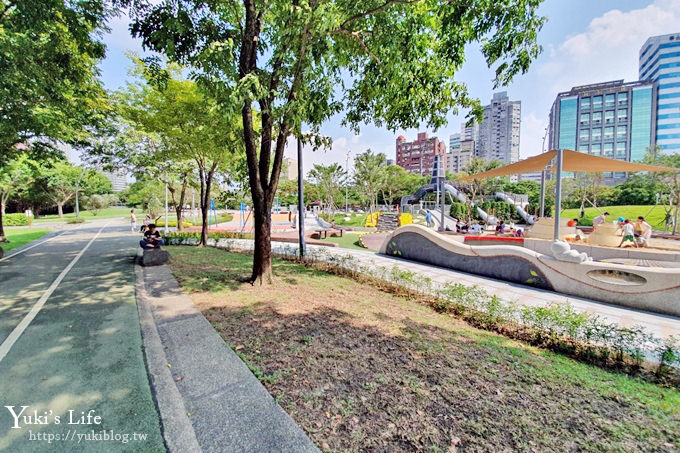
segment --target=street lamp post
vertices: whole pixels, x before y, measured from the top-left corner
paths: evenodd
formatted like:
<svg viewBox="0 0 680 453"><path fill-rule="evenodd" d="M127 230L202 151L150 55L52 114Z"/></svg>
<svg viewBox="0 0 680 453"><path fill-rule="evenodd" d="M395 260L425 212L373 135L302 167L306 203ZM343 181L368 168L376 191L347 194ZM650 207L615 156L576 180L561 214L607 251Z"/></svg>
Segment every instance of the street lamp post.
<svg viewBox="0 0 680 453"><path fill-rule="evenodd" d="M545 195L546 173L545 168L541 172L541 179L540 202L540 206L539 217L543 218L544 216ZM548 127L546 127L543 139L542 148L542 152L545 152L545 142L548 132Z"/></svg>
<svg viewBox="0 0 680 453"><path fill-rule="evenodd" d="M346 185L345 189L346 195L345 212L346 216L348 215L348 181L346 181L345 184ZM348 163L351 152L351 150L350 149L347 153L346 160L346 172L348 176L349 174L349 170Z"/></svg>
<svg viewBox="0 0 680 453"><path fill-rule="evenodd" d="M76 184L75 195L75 215L77 219L79 216L79 185L81 181L85 171L85 167L83 166L81 173L78 179Z"/></svg>
<svg viewBox="0 0 680 453"><path fill-rule="evenodd" d="M298 197L299 241L299 250L300 258L303 258L305 253L304 221L304 199L303 186L304 188L303 179L302 144L300 139L298 136L297 140L298 174Z"/></svg>

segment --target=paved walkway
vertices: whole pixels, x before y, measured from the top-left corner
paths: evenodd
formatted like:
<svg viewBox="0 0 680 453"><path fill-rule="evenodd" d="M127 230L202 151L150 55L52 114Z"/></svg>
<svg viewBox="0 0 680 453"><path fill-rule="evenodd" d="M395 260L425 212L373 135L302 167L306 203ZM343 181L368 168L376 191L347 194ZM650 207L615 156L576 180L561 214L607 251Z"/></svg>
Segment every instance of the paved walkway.
<svg viewBox="0 0 680 453"><path fill-rule="evenodd" d="M546 306L552 303L569 302L576 310L599 316L604 320L625 327L640 325L656 336L662 338L672 335L680 335L680 318L661 314L628 308L525 286L430 265L379 254L374 252L341 248L324 248L322 253L342 257L348 255L363 265L375 267L381 266L390 269L396 266L400 269L410 271L439 283L459 283L469 286L477 286L504 300L526 305ZM280 254L297 248L297 244L273 243L273 251ZM251 251L254 241L242 240L229 240L235 247ZM319 246L309 246L310 251Z"/></svg>
<svg viewBox="0 0 680 453"><path fill-rule="evenodd" d="M137 265L137 294L146 356L151 381L165 427L165 439L170 450L181 452L317 452L318 450L302 430L285 412L197 309L187 295L183 293L167 266L143 268Z"/></svg>
<svg viewBox="0 0 680 453"><path fill-rule="evenodd" d="M105 226L107 220L86 224L12 251L0 264L0 428L0 450L11 451L165 451L159 420L150 389L144 361L134 290L134 269L130 261L136 250L137 242L124 226ZM23 415L39 414L38 424L19 423L20 429L11 429L14 424L12 414L3 406L13 406L18 414L23 406L28 406ZM75 424L83 413L102 418L87 424Z"/></svg>

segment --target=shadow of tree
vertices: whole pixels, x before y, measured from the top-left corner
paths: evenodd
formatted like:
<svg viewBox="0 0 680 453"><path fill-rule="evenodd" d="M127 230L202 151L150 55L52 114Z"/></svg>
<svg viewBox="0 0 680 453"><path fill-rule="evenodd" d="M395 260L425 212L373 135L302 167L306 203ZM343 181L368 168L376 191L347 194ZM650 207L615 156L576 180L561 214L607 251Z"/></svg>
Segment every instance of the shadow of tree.
<svg viewBox="0 0 680 453"><path fill-rule="evenodd" d="M629 396L612 386L605 395L584 386L579 373L569 374L555 367L555 357L549 354L532 354L499 336L484 333L481 340L472 335L443 329L411 320L401 321L400 335L390 335L339 310L322 308L303 314L284 315L264 303L246 309L219 307L207 309L204 314L228 343L237 347L250 363L261 370L265 386L321 448L342 451L446 451L454 447L470 451L533 450L537 451L612 450L661 450L676 442L680 435L679 425L670 419L659 418ZM604 382L606 388L611 374L573 362L573 367L583 367L589 378ZM381 315L378 319L390 322L390 315Z"/></svg>

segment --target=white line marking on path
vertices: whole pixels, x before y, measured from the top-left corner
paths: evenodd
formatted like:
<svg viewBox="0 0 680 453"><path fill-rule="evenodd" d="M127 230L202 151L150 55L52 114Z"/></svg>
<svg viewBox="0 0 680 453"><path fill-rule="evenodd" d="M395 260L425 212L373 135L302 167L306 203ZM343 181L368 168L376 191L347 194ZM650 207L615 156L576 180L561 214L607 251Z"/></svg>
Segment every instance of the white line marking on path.
<svg viewBox="0 0 680 453"><path fill-rule="evenodd" d="M22 249L14 253L4 257L0 258L0 262L8 259L18 255L33 248L48 242L63 235L67 232L76 230L82 227L82 224L77 227L72 229L62 231L62 232L50 238L45 240L38 243Z"/></svg>
<svg viewBox="0 0 680 453"><path fill-rule="evenodd" d="M68 273L90 246L99 236L108 223L101 227L97 233L66 267L51 284L32 308L29 312L15 328L0 346L0 362L2 361L16 341L17 341L24 331L40 311L48 299Z"/></svg>

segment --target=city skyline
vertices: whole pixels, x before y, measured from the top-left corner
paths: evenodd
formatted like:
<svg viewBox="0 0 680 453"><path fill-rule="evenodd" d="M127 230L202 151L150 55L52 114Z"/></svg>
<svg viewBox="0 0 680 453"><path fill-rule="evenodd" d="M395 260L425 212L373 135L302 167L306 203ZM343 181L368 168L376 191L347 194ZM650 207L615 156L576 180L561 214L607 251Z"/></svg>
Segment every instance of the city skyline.
<svg viewBox="0 0 680 453"><path fill-rule="evenodd" d="M622 79L628 82L637 80L639 49L649 37L680 31L680 3L669 0L650 1L641 6L639 1L627 0L620 1L606 0L598 2L546 0L539 12L549 18L539 36L539 41L544 47L544 52L532 65L527 74L517 76L510 86L494 88L492 84L493 71L487 68L477 45L469 46L466 52L467 63L456 75L456 79L467 83L471 94L485 104L495 91L507 91L510 98L522 101L520 159L540 153L545 130L548 125L548 114L557 93L579 85ZM394 141L397 136L416 137L419 131L425 131L448 144L449 135L458 132L467 112L462 110L457 114L449 113L448 125L437 130L423 127L414 129L392 131L370 125L362 127L359 136L341 125L341 117L337 116L322 126L321 133L330 137L333 142L332 149L326 153L305 148L305 171L316 163L344 163L349 149L353 156L368 149L386 154L388 158L394 158ZM103 38L108 45L107 57L100 65L106 88L112 90L123 87L130 64L125 55L129 50L142 53L140 42L129 36L127 18L123 17L110 22L111 32ZM289 142L286 157L295 157L295 144Z"/></svg>

